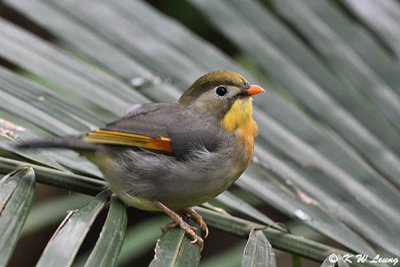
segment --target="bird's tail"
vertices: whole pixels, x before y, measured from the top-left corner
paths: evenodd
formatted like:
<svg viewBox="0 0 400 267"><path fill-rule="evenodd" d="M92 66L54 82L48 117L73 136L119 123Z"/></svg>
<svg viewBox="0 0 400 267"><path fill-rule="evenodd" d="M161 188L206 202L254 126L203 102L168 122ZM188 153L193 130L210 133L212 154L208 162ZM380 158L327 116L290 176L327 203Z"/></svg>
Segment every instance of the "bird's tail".
<svg viewBox="0 0 400 267"><path fill-rule="evenodd" d="M96 150L98 147L98 145L91 143L85 142L82 135L78 136L56 138L44 140L33 140L20 143L16 145L17 148L24 149L47 148L61 148L75 150L79 151L82 150Z"/></svg>

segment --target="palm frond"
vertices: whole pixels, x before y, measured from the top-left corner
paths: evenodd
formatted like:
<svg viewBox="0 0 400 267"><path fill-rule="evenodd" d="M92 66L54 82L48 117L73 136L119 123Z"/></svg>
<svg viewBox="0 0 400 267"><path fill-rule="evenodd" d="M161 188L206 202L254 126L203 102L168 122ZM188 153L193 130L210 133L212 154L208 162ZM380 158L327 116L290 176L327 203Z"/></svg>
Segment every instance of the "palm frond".
<svg viewBox="0 0 400 267"><path fill-rule="evenodd" d="M247 245L241 245L243 267L262 261L265 266L275 266L270 247L321 262L328 267L330 253L338 254L361 253L374 257L381 250L393 256L400 256L400 191L400 144L399 140L400 86L399 50L398 46L400 5L396 1L310 0L229 1L189 0L184 2L211 29L235 50L230 56L213 45L214 39L205 40L182 24L144 1L68 0L5 0L3 5L33 22L48 38L26 30L18 21L0 18L0 84L0 173L5 175L0 183L0 227L5 234L0 238L0 266L9 261L20 235L60 221L60 226L39 260L39 265L62 264L69 267L74 260L77 265L116 266L119 258L123 264L142 253L152 243L156 248L152 266L197 266L200 260L200 251L178 228L167 232L156 242L155 227L165 222L165 217L155 218L127 229L125 242L126 213L123 205L113 198L100 237L92 249L76 256L86 235L98 213L109 203L107 192L92 198L71 197L64 204L62 198L39 204L28 217L37 182L91 195L97 195L107 187L96 167L76 153L68 151L19 151L12 145L16 142L38 137L62 136L92 130L122 115L133 103L174 101L197 78L207 72L220 69L231 69L245 75L249 80L271 89L267 94L255 98L254 116L260 130L253 161L246 173L237 181L235 190L222 194L212 203L260 222L253 222L232 216L209 204L197 209L212 227L247 240ZM269 218L241 196L247 196L278 210L299 224L305 225L346 248L339 249L288 233L288 229ZM61 223L64 212L69 206L85 205ZM44 220L44 209L59 210ZM235 247L224 252L230 257L240 249ZM26 230L21 230L28 216Z"/></svg>

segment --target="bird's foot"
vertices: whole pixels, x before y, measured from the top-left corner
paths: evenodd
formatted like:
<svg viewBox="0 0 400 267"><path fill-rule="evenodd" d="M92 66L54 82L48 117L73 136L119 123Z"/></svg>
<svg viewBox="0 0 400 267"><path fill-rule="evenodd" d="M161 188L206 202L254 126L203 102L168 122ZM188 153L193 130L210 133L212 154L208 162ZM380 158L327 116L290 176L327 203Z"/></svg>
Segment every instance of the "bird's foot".
<svg viewBox="0 0 400 267"><path fill-rule="evenodd" d="M209 232L208 228L201 216L191 208L185 208L184 210L183 208L183 213L194 220L195 222L199 224L201 228L205 233L204 239L208 238Z"/></svg>
<svg viewBox="0 0 400 267"><path fill-rule="evenodd" d="M204 241L201 237L196 234L195 230L197 230L195 227L191 226L183 220L181 216L178 215L178 214L171 210L159 201L155 201L154 203L165 213L173 219L174 221L161 227L162 232L164 233L169 230L167 229L173 228L178 226L183 230L184 230L187 235L193 239L190 243L198 243L202 251L204 247Z"/></svg>
<svg viewBox="0 0 400 267"><path fill-rule="evenodd" d="M174 221L172 222L162 226L161 229L163 233L165 233L170 229L180 226L177 222ZM192 226L189 225L190 228L194 231L198 230L197 229L196 227Z"/></svg>

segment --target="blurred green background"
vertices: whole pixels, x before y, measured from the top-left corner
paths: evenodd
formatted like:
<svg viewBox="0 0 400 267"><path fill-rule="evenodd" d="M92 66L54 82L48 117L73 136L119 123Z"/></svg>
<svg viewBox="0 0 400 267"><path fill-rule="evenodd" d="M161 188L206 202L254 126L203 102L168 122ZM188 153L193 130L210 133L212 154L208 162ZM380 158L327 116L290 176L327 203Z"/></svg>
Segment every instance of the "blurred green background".
<svg viewBox="0 0 400 267"><path fill-rule="evenodd" d="M5 174L11 170L8 159L36 164L68 173L72 172L96 180L102 177L95 167L73 152L17 152L10 144L35 137L73 134L94 129L122 115L133 103L173 101L197 78L207 72L220 69L232 69L245 75L250 82L268 88L268 92L255 100L254 117L261 127L252 166L226 194L209 204L224 209L238 217L267 224L271 221L285 224L292 233L342 250L372 255L400 256L400 199L399 195L400 175L400 70L399 66L400 42L400 4L394 0L247 0L127 1L8 0L0 3L0 138L1 148L0 173ZM76 192L85 192L83 185L72 187L39 175L32 207L8 266L34 266L52 235L68 211L80 208L93 198ZM163 215L128 208L128 229L120 257L120 266L146 266L153 259L155 242L161 233L159 227L169 220ZM247 240L214 225L201 256L200 266L240 266ZM74 265L81 265L93 248L107 216L107 207L98 216L81 247ZM275 250L277 266L293 266L292 253ZM320 266L317 262L302 258L303 266ZM324 259L324 253L313 259Z"/></svg>

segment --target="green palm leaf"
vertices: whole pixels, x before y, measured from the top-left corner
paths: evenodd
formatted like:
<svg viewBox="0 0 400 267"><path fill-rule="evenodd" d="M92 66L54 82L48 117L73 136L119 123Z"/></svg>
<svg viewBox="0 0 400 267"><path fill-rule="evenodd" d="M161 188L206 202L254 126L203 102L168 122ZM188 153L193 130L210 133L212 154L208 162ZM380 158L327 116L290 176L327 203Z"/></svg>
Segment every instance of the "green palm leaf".
<svg viewBox="0 0 400 267"><path fill-rule="evenodd" d="M32 138L69 135L94 129L124 114L132 104L153 101L174 101L189 84L202 74L216 69L231 69L242 73L251 81L272 88L267 94L255 98L254 116L260 129L252 165L236 184L236 190L222 194L214 202L230 210L257 220L259 224L231 216L210 205L198 209L211 227L248 239L242 260L243 265L265 265L272 252L269 246L327 264L326 258L332 251L340 255L348 252L293 235L246 201L248 197L275 208L301 225L306 225L344 246L350 252L376 255L376 248L400 257L399 203L400 151L399 133L400 85L397 42L400 6L396 1L386 0L385 4L375 1L337 0L291 0L247 1L232 0L212 1L187 0L184 4L205 17L209 27L218 32L236 49L234 56L229 56L182 24L143 1L105 1L6 0L4 4L27 17L50 37L46 40L4 18L0 18L0 58L12 63L10 69L0 66L0 173L7 174L0 185L0 226L10 230L0 239L0 265L9 261L29 212L34 192L34 181L94 196L107 187L97 168L76 153L69 151L20 151L14 148L13 143ZM99 239L93 248L82 253L75 264L91 266L116 266L120 253L122 263L140 255L151 244L156 247L152 266L186 266L199 264L200 250L178 229L166 232L156 243L155 227L165 222L164 216L127 229L127 236L123 247L126 219L125 206L113 199ZM26 224L26 233L61 222L66 210L85 204L56 232L38 264L61 263L66 266L71 265L92 223L107 201L103 194L89 201L79 197L60 198L34 206ZM47 218L45 208L57 210Z"/></svg>

